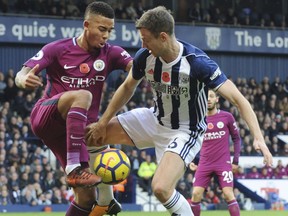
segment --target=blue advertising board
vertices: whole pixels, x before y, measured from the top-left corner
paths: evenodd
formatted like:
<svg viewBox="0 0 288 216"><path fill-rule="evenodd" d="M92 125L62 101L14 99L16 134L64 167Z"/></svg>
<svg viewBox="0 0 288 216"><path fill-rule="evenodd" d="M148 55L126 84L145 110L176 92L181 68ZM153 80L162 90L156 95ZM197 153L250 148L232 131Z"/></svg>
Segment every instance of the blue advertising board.
<svg viewBox="0 0 288 216"><path fill-rule="evenodd" d="M204 50L212 51L231 52L267 53L272 54L288 54L288 31L280 30L274 30L250 28L236 28L209 26L203 26L181 25L176 24L176 37L191 43ZM12 17L0 16L0 43L26 43L45 44L54 40L64 38L78 36L81 34L83 21L81 20L55 19L19 17ZM112 31L110 39L110 43L119 45L128 48L137 48L141 47L141 40L133 22L129 22L117 21L115 24L115 30Z"/></svg>

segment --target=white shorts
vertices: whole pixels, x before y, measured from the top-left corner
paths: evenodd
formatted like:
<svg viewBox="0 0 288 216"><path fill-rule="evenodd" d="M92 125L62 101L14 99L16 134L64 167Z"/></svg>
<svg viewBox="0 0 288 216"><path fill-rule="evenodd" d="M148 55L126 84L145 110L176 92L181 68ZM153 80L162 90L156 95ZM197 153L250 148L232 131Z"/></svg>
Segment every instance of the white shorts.
<svg viewBox="0 0 288 216"><path fill-rule="evenodd" d="M200 150L201 146L202 146L203 136L193 137L186 132L165 127L159 124L156 118L153 113L153 108L150 109L146 108L137 108L125 113L118 115L118 119L121 125L133 142L138 149L155 148L156 156L158 164L159 163L165 151L173 152L179 155L183 160L187 166L192 162L194 158Z"/></svg>

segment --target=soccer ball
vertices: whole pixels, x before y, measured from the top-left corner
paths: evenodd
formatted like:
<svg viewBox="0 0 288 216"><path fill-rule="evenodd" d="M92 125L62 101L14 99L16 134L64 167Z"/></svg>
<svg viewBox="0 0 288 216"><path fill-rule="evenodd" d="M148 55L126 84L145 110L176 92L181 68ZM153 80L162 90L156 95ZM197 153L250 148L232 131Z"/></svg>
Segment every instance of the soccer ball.
<svg viewBox="0 0 288 216"><path fill-rule="evenodd" d="M122 151L121 150L112 148L101 152L100 153L96 158L94 162L94 170L95 174L101 177L103 183L113 185L118 183L126 179L128 176L130 172L130 161L127 155Z"/></svg>

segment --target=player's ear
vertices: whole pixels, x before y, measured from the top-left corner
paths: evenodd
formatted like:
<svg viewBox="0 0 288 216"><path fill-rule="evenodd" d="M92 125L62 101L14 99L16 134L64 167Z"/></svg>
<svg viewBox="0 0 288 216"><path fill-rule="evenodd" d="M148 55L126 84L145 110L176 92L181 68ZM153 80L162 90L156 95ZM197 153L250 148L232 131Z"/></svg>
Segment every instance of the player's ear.
<svg viewBox="0 0 288 216"><path fill-rule="evenodd" d="M84 20L83 22L83 26L84 28L88 28L89 24L89 21L88 20Z"/></svg>
<svg viewBox="0 0 288 216"><path fill-rule="evenodd" d="M163 42L167 40L167 35L168 37L167 33L163 32L162 31L159 35L160 38Z"/></svg>

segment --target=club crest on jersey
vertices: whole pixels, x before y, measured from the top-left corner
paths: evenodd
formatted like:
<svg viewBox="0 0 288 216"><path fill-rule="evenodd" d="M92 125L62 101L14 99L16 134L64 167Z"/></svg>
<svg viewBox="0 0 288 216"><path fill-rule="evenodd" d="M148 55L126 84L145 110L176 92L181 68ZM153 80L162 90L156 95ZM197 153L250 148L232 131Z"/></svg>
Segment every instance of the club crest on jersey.
<svg viewBox="0 0 288 216"><path fill-rule="evenodd" d="M207 126L209 128L207 129L211 129L210 130L214 128L214 127L213 123L211 123L209 122Z"/></svg>
<svg viewBox="0 0 288 216"><path fill-rule="evenodd" d="M101 71L105 68L105 64L103 60L96 60L93 64L93 68L97 71Z"/></svg>
<svg viewBox="0 0 288 216"><path fill-rule="evenodd" d="M220 121L220 122L217 123L217 126L220 130L221 129L224 127L224 123Z"/></svg>
<svg viewBox="0 0 288 216"><path fill-rule="evenodd" d="M33 60L40 60L44 55L44 53L41 49L36 55L31 58Z"/></svg>
<svg viewBox="0 0 288 216"><path fill-rule="evenodd" d="M185 75L187 74L181 74L180 72L179 77L179 84L187 84L188 83L190 79L189 76Z"/></svg>
<svg viewBox="0 0 288 216"><path fill-rule="evenodd" d="M90 68L87 63L82 63L79 68L80 68L80 72L86 74L90 72Z"/></svg>

